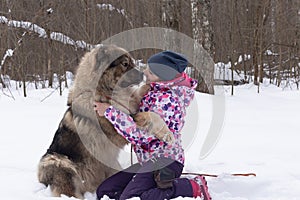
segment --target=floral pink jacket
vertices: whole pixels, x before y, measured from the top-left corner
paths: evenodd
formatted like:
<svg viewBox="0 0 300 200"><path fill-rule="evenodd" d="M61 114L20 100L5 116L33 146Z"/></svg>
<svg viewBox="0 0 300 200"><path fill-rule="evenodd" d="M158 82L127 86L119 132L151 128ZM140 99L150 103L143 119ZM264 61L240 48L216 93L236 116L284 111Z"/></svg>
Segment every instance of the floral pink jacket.
<svg viewBox="0 0 300 200"><path fill-rule="evenodd" d="M172 81L166 82L155 82L151 83L151 89L143 98L140 104L140 112L146 112L151 111L159 114L166 123L171 131L173 132L175 138L175 142L171 144L161 141L154 136L147 133L137 127L132 117L111 106L107 109L104 115L114 126L118 133L124 137L128 141L134 145L134 150L138 160L141 163L160 157L165 157L170 158L184 164L185 157L184 156L184 150L182 146L181 136L180 132L184 124L184 118L186 114L186 108L190 103L194 96L195 89L197 85L197 81L188 77L184 72L181 77L179 77Z"/></svg>

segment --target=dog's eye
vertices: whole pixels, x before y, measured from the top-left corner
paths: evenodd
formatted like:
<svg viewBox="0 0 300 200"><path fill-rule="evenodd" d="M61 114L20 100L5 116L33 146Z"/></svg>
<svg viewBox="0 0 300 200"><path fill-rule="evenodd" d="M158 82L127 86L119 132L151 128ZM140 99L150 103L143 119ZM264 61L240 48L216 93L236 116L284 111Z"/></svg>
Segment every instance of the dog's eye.
<svg viewBox="0 0 300 200"><path fill-rule="evenodd" d="M122 65L127 68L129 65L129 63L127 62L123 62Z"/></svg>

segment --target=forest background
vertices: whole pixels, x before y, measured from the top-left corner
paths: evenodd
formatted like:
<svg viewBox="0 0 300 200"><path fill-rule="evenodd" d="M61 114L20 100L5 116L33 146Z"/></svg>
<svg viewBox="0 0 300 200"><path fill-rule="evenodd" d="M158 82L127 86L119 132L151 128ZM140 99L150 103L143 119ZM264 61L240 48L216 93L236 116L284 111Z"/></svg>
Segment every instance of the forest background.
<svg viewBox="0 0 300 200"><path fill-rule="evenodd" d="M199 80L198 91L213 94L214 92L209 85L220 84L229 84L233 85L252 82L258 86L265 78L272 84L286 87L294 85L299 89L300 75L300 0L294 0L162 0L158 1L150 0L75 0L0 0L0 88L19 87L23 89L23 95L27 96L25 83L34 82L37 88L54 87L53 83L58 80L60 90L64 87L68 87L66 79L68 72L74 73L82 55L104 40L118 33L135 28L146 27L159 27L171 29L185 34L201 44L206 51L210 54L215 63L221 63L221 70L228 66L232 73L231 79L225 78L212 78L203 82L202 74L193 66L189 66L194 69L190 75ZM150 54L160 51L157 49L144 49L131 52L134 57L145 63ZM18 84L12 85L10 80L16 80ZM240 79L234 79L234 73L239 75ZM181 46L173 41L178 48Z"/></svg>

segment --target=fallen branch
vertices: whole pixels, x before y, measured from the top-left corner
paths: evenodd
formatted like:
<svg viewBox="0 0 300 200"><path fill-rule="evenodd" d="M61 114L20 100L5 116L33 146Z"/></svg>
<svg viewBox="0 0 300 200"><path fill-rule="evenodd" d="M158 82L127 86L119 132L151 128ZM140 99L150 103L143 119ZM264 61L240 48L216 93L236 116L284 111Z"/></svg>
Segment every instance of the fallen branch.
<svg viewBox="0 0 300 200"><path fill-rule="evenodd" d="M212 177L219 177L220 175L213 174L209 174L195 173L182 173L182 175L198 175ZM256 174L254 173L236 173L232 174L228 174L231 176L256 176Z"/></svg>

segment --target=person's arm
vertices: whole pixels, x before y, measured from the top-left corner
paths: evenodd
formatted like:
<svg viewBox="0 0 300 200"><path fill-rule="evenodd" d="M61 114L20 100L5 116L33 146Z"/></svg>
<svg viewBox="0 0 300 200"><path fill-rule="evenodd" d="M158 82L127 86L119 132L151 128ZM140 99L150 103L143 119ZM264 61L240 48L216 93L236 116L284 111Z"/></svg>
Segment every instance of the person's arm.
<svg viewBox="0 0 300 200"><path fill-rule="evenodd" d="M139 129L131 116L119 110L108 104L102 103L95 103L95 109L97 112L99 116L103 116L110 121L118 133L119 134L124 137L127 141L135 145L138 145L144 147L142 148L147 148L148 145L150 141L157 140L156 136L149 135L146 131Z"/></svg>

